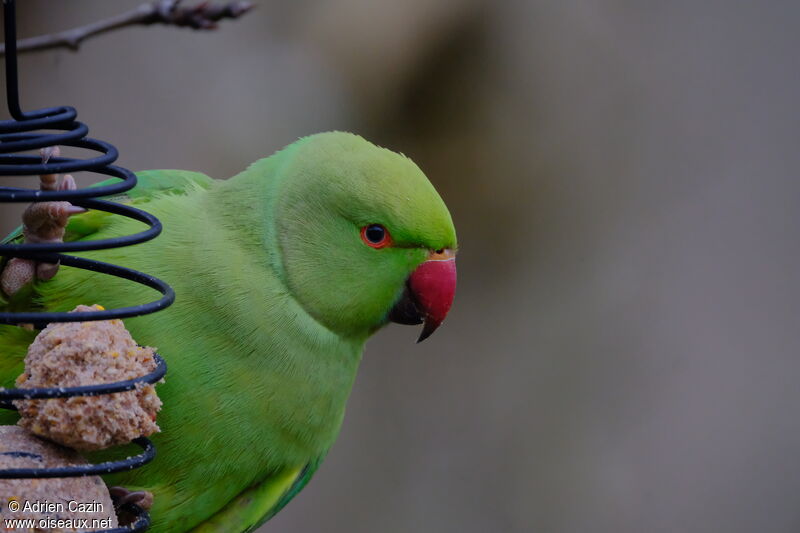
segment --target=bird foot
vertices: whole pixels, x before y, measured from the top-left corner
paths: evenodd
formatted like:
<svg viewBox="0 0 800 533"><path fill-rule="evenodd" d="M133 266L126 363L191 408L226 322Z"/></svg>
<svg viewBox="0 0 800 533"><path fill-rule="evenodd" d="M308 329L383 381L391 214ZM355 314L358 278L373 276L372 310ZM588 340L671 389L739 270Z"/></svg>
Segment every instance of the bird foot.
<svg viewBox="0 0 800 533"><path fill-rule="evenodd" d="M115 486L108 489L117 514L120 525L130 525L136 520L136 516L132 515L129 510L125 509L126 504L133 504L145 510L149 510L152 506L153 502L153 494L148 491L131 491L123 487Z"/></svg>
<svg viewBox="0 0 800 533"><path fill-rule="evenodd" d="M132 491L120 486L109 487L109 492L115 507L120 507L126 504L134 504L146 510L150 509L153 503L153 496L151 492L147 491Z"/></svg>
<svg viewBox="0 0 800 533"><path fill-rule="evenodd" d="M29 206L22 215L24 243L55 243L62 242L66 226L70 216L84 212L84 209L65 201L36 202ZM36 279L49 281L59 269L59 263L47 263L21 258L11 258L0 275L0 289L8 296L12 296L23 287ZM60 182L56 174L40 175L40 191L73 190L78 189L72 175L64 175ZM51 157L60 155L58 146L41 149L42 162L46 163Z"/></svg>

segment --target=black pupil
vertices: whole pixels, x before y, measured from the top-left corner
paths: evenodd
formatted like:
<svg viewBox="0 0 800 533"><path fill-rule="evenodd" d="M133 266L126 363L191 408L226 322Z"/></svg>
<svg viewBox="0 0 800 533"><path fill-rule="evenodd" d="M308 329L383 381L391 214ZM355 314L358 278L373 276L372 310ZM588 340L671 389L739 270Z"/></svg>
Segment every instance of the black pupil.
<svg viewBox="0 0 800 533"><path fill-rule="evenodd" d="M367 239L372 243L376 244L382 242L385 236L385 230L382 226L378 225L370 225L366 230L365 234Z"/></svg>

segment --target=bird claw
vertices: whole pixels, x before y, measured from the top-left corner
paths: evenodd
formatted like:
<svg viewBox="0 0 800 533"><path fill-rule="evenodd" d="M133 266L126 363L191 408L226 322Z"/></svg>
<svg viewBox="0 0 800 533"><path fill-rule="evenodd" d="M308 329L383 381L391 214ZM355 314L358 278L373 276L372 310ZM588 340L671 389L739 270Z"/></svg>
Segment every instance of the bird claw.
<svg viewBox="0 0 800 533"><path fill-rule="evenodd" d="M69 216L82 213L87 210L65 201L33 202L22 215L24 243L57 243L62 242ZM38 263L30 259L11 258L0 275L0 288L8 296L12 296L23 287L36 279L48 280L55 276L59 267L59 263ZM78 189L76 183L72 175L64 175L60 182L56 174L40 175L40 191L65 191ZM45 165L51 158L60 155L59 146L45 147L40 152L42 161Z"/></svg>
<svg viewBox="0 0 800 533"><path fill-rule="evenodd" d="M136 491L132 491L120 486L109 487L109 492L115 507L119 508L127 504L133 504L137 505L143 509L148 510L152 507L153 501L153 495L151 492L142 490Z"/></svg>
<svg viewBox="0 0 800 533"><path fill-rule="evenodd" d="M56 146L51 146L45 147L40 150L40 154L43 164L47 164L50 158L55 156L56 157L60 155L60 150L59 146L55 145Z"/></svg>
<svg viewBox="0 0 800 533"><path fill-rule="evenodd" d="M129 525L133 523L137 517L132 515L129 510L123 508L128 504L133 504L145 510L149 510L152 506L153 502L153 494L148 491L132 491L120 486L109 487L109 493L116 511L120 525Z"/></svg>

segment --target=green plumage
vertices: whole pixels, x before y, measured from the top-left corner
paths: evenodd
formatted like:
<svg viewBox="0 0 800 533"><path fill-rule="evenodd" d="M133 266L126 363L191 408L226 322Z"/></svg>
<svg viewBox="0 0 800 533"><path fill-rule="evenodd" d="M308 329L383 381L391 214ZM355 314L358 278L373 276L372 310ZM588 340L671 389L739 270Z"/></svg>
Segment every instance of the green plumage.
<svg viewBox="0 0 800 533"><path fill-rule="evenodd" d="M386 322L386 315L403 290L406 279L434 248L456 248L455 231L445 205L423 174L409 159L345 133L327 133L304 138L228 180L213 180L199 173L166 170L139 173L140 183L126 198L162 220L165 232L153 242L85 255L159 276L173 286L178 296L174 305L163 312L124 320L138 344L155 346L170 364L167 379L157 390L165 405L157 420L163 431L153 437L159 451L153 465L107 478L110 484L154 492L153 532L250 530L274 514L306 484L336 438L366 339ZM52 281L36 284L27 304L54 310L69 310L80 304L100 304L109 309L152 300L158 293L123 280L63 267ZM143 225L115 216L91 212L71 218L67 237L97 239L139 231ZM0 385L10 386L22 369L22 359L35 334L16 327L0 325ZM358 229L370 223L382 223L391 233L394 245L379 251L363 244Z"/></svg>

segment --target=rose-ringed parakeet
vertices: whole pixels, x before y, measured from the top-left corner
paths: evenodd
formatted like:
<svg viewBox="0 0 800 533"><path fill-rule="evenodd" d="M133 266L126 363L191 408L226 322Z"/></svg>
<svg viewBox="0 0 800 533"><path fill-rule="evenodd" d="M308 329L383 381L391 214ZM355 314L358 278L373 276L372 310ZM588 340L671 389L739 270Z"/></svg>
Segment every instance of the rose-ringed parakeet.
<svg viewBox="0 0 800 533"><path fill-rule="evenodd" d="M136 246L91 253L91 257L143 271L168 281L176 291L176 303L162 312L124 321L138 343L157 347L170 366L166 382L157 389L165 405L157 420L163 431L153 437L159 452L152 465L107 477L108 484L152 492L155 501L151 512L154 532L252 530L279 511L307 483L337 437L366 339L389 321L424 325L421 339L431 334L444 319L454 296L456 236L450 214L432 185L412 160L347 133L331 132L303 138L227 180L215 180L199 173L168 170L139 173L139 184L126 195L126 200L158 216L165 228L160 238ZM154 292L127 281L64 267L52 280L34 283L30 305L53 310L69 310L80 304L99 304L111 308L153 300ZM91 211L71 217L65 239L98 239L140 231L141 224L101 212ZM0 385L10 386L22 370L22 358L36 333L15 326L0 326Z"/></svg>

